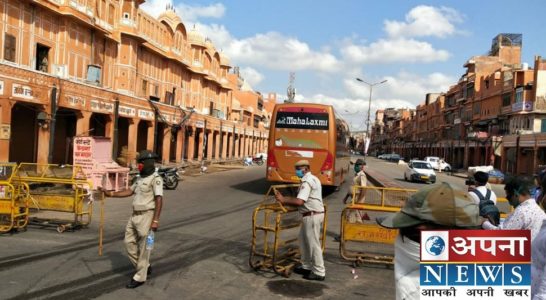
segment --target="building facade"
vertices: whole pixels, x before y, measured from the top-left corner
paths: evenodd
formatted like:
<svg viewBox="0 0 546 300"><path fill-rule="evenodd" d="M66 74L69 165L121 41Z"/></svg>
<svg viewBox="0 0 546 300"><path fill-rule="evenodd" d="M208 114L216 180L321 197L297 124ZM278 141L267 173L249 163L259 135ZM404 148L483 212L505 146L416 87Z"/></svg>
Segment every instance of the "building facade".
<svg viewBox="0 0 546 300"><path fill-rule="evenodd" d="M0 0L0 46L3 50L0 54L0 161L51 163L72 163L72 137L89 135L110 137L113 142L112 157L124 156L128 162L133 161L137 152L143 149L149 149L159 154L163 163L197 160L217 160L241 157L264 151L267 144L268 133L261 119L262 111L257 107L250 115L260 114L258 122L247 123L230 118L233 108L233 95L240 87L229 80L231 66L228 58L220 52L194 28L188 28L170 7L156 19L139 8L145 0Z"/></svg>
<svg viewBox="0 0 546 300"><path fill-rule="evenodd" d="M527 64L521 62L522 34L499 34L494 38L488 55L471 57L464 65L466 71L449 90L439 94L428 94L424 102L416 107L416 114L409 119L407 128L413 128L387 138L399 142L387 147L386 152L397 152L406 157L423 157L429 155L444 157L455 168L464 168L477 165L492 165L510 174L531 175L546 164L546 61L539 56L535 57L534 65L530 68ZM375 116L386 118L385 112L381 111ZM380 141L387 139L384 135L380 137L373 137ZM386 122L376 120L377 124Z"/></svg>

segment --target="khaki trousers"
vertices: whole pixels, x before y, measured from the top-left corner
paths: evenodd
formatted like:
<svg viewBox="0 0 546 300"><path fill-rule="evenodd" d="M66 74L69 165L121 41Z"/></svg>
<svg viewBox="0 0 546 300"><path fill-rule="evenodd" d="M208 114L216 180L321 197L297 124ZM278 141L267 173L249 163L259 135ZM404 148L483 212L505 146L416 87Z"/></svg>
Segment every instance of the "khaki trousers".
<svg viewBox="0 0 546 300"><path fill-rule="evenodd" d="M325 270L323 258L323 254L321 244L321 234L324 218L324 213L320 214L316 214L311 216L303 217L299 235L300 247L302 266L305 269L310 270L317 275L321 276L325 276Z"/></svg>
<svg viewBox="0 0 546 300"><path fill-rule="evenodd" d="M143 282L147 280L147 272L149 265L150 251L146 249L146 238L149 232L154 214L154 210L148 210L146 211L134 212L128 222L126 228L124 241L130 262L136 267L136 273L133 277L133 280Z"/></svg>

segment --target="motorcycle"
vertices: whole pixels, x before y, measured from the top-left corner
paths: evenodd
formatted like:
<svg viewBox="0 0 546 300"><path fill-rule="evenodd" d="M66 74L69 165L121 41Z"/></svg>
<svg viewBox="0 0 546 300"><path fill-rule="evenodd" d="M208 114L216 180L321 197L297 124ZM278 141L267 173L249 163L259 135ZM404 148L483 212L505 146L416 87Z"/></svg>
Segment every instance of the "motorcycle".
<svg viewBox="0 0 546 300"><path fill-rule="evenodd" d="M156 171L161 177L163 181L163 186L164 188L173 190L177 188L178 184L181 179L180 175L176 167L156 167ZM139 171L135 169L129 172L129 176L131 185L140 177Z"/></svg>
<svg viewBox="0 0 546 300"><path fill-rule="evenodd" d="M180 175L176 167L162 167L157 169L157 173L161 176L163 180L163 184L166 189L170 189L173 190L177 188L180 179Z"/></svg>
<svg viewBox="0 0 546 300"><path fill-rule="evenodd" d="M260 166L264 164L264 160L263 157L259 156L261 157L256 157L252 158L252 163Z"/></svg>

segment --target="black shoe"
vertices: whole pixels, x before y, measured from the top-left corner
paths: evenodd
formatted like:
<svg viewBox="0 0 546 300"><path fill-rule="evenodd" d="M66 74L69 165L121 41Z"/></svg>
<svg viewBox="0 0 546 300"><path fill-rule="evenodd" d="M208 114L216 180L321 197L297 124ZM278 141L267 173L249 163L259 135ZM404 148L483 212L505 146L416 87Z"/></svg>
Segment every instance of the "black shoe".
<svg viewBox="0 0 546 300"><path fill-rule="evenodd" d="M299 267L295 267L293 271L294 273L299 274L304 276L308 276L311 272L311 270L304 269L302 266L297 266Z"/></svg>
<svg viewBox="0 0 546 300"><path fill-rule="evenodd" d="M150 276L152 273L152 267L150 264L147 270L147 276Z"/></svg>
<svg viewBox="0 0 546 300"><path fill-rule="evenodd" d="M303 277L305 279L310 280L323 281L325 280L325 276L316 275L316 274L312 272L311 271L308 275Z"/></svg>
<svg viewBox="0 0 546 300"><path fill-rule="evenodd" d="M136 288L144 284L145 282L136 281L132 279L131 278L131 282L125 286L127 287L125 288L132 289Z"/></svg>

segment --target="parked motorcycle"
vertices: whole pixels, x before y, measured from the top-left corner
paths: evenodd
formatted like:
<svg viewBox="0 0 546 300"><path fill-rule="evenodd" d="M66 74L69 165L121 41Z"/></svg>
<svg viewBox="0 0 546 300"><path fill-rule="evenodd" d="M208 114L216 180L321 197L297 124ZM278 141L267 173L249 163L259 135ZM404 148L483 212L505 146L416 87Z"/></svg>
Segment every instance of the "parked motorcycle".
<svg viewBox="0 0 546 300"><path fill-rule="evenodd" d="M261 157L256 157L252 158L252 163L255 164L259 165L260 166L264 164L264 160L263 157L259 156Z"/></svg>
<svg viewBox="0 0 546 300"><path fill-rule="evenodd" d="M166 189L170 189L173 190L177 188L180 179L180 175L176 167L162 167L158 168L157 173L161 176L163 180L163 184Z"/></svg>

